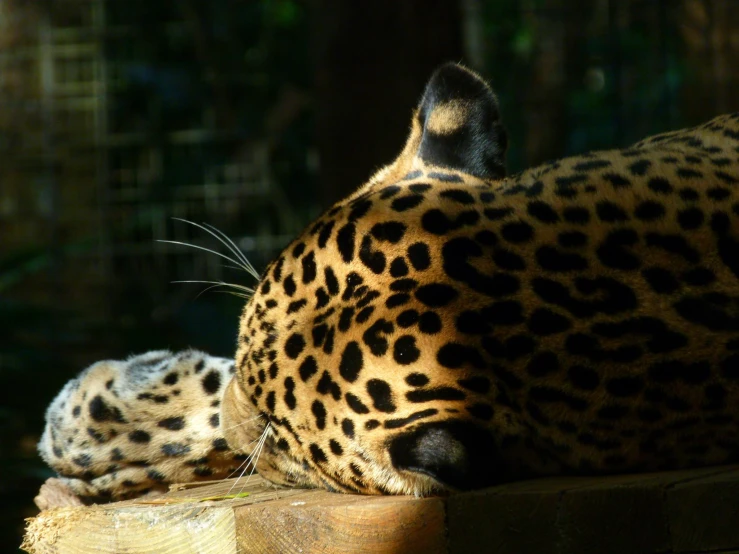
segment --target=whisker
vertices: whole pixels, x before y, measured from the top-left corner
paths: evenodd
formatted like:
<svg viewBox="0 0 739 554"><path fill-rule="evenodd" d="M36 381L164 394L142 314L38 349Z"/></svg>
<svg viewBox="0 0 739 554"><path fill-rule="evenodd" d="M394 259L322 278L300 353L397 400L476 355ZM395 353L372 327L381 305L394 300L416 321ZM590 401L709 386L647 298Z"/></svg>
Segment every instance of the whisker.
<svg viewBox="0 0 739 554"><path fill-rule="evenodd" d="M217 293L223 293L232 295L241 298L248 300L252 297L251 296L234 292L232 291L214 291Z"/></svg>
<svg viewBox="0 0 739 554"><path fill-rule="evenodd" d="M230 479L235 473L239 472L244 465L249 463L248 462L248 458L247 458L239 464L239 466L229 474L227 475L226 479ZM229 494L231 489L228 490Z"/></svg>
<svg viewBox="0 0 739 554"><path fill-rule="evenodd" d="M247 478L247 480L242 487L240 491L241 493L256 469L259 458L270 429L270 425L268 422L259 438L256 446L249 457L249 459L252 465L252 470ZM247 468L246 468L236 480L229 491L229 494L243 476Z"/></svg>
<svg viewBox="0 0 739 554"><path fill-rule="evenodd" d="M250 460L248 457L247 460L244 461L242 465L245 465L244 469L234 482L225 495L229 495L236 485L240 479L241 479L248 468L248 464Z"/></svg>
<svg viewBox="0 0 739 554"><path fill-rule="evenodd" d="M222 243L231 253L235 255L238 261L231 259L231 261L244 270L258 281L260 280L259 275L243 253L232 240L223 232L211 225L207 224L202 225L192 221L180 218L172 218L174 219L194 226L205 231Z"/></svg>
<svg viewBox="0 0 739 554"><path fill-rule="evenodd" d="M260 280L259 274L242 251L238 247L231 238L219 229L212 225L205 223L204 226L218 234L221 238L222 242L225 241L227 242L226 246L230 246L231 251L236 254L239 260L241 260L248 269L249 273L258 281Z"/></svg>
<svg viewBox="0 0 739 554"><path fill-rule="evenodd" d="M256 270L245 255L229 236L219 229L212 225L207 223L203 223L206 230L210 230L212 234L234 253L239 260L248 268L251 275L255 277L255 279L259 280L259 276Z"/></svg>
<svg viewBox="0 0 739 554"><path fill-rule="evenodd" d="M157 242L172 244L190 247L208 252L223 258L247 271L249 271L241 265L241 264L232 258L226 255L211 249L197 245L178 241L174 241L161 239L157 239Z"/></svg>
<svg viewBox="0 0 739 554"><path fill-rule="evenodd" d="M230 426L226 428L221 428L221 431L225 431L233 429L244 425L262 417L264 417L260 414L247 419L246 420L232 426Z"/></svg>
<svg viewBox="0 0 739 554"><path fill-rule="evenodd" d="M260 456L264 447L270 428L270 424L268 423L262 435L260 442L255 449L256 457L253 461L252 466L252 470L247 478L240 491L242 493L247 484L250 478L254 473L256 469L258 462Z"/></svg>
<svg viewBox="0 0 739 554"><path fill-rule="evenodd" d="M213 285L209 287L208 287L202 291L199 292L195 298L196 299L197 299L202 295L211 290L215 288L220 285Z"/></svg>
<svg viewBox="0 0 739 554"><path fill-rule="evenodd" d="M232 285L228 283L216 283L211 286L199 292L195 299L199 298L203 294L211 290L220 286L231 286L238 287L238 285ZM216 291L214 292L226 293L248 300L253 296L253 291L250 292L250 294L245 294L239 293L232 291ZM173 283L186 283L190 282L195 283L209 283L209 281L173 281Z"/></svg>
<svg viewBox="0 0 739 554"><path fill-rule="evenodd" d="M173 217L172 219L192 225L206 232L215 238L225 246L232 252L241 263L245 260L243 253L236 246L225 234L213 226L206 224L200 224L193 221L182 218ZM246 266L251 265L246 259L246 264L240 263L239 264L242 268L246 269ZM221 237L226 237L229 242L227 242Z"/></svg>
<svg viewBox="0 0 739 554"><path fill-rule="evenodd" d="M229 490L227 494L231 492L248 468L249 463L254 459L254 453L259 446L258 444L253 451L247 457L228 477L229 478L240 469L244 466L244 469ZM232 429L263 417L260 413L236 425L220 430L223 431ZM265 429L259 437L246 445L246 447L250 446L255 443L259 443L266 435L266 430L269 426L268 422Z"/></svg>
<svg viewBox="0 0 739 554"><path fill-rule="evenodd" d="M236 270L243 271L244 268L240 266L237 266L225 264L224 265L223 267L230 269L234 269Z"/></svg>
<svg viewBox="0 0 739 554"><path fill-rule="evenodd" d="M193 280L192 280L179 280L175 281L172 281L172 283L192 283L211 284L215 287L216 286L222 286L234 288L238 290L242 290L249 294L254 294L254 289L252 288L237 284L220 281Z"/></svg>
<svg viewBox="0 0 739 554"><path fill-rule="evenodd" d="M249 455L236 469L227 476L227 478L231 478L233 474L234 474L240 470L244 465L248 465L250 461L251 457L251 455ZM249 443L245 446L247 447L257 442L261 439L261 434L260 437Z"/></svg>

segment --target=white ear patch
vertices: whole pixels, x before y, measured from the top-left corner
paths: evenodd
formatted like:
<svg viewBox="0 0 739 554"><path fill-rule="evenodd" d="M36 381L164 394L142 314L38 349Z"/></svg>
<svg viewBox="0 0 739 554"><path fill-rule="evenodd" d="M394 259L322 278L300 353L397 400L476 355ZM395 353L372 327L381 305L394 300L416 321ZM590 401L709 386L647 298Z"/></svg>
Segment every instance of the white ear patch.
<svg viewBox="0 0 739 554"><path fill-rule="evenodd" d="M470 106L468 101L454 99L434 106L433 109L426 122L426 129L431 132L438 135L449 135L453 134L464 127L470 115Z"/></svg>

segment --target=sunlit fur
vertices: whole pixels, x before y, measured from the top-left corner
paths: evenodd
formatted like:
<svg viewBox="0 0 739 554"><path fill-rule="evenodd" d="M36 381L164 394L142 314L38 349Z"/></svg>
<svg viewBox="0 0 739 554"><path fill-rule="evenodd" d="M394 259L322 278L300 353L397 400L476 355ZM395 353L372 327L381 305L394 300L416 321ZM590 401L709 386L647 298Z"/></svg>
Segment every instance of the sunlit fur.
<svg viewBox="0 0 739 554"><path fill-rule="evenodd" d="M434 130L425 129L419 110L413 117L411 134L401 155L348 198L337 203L306 229L266 270L254 296L246 306L240 322L236 378L230 383L224 402L224 423L262 412L275 427L260 458L259 472L275 482L350 492L421 495L458 488L472 488L535 475L607 473L708 465L732 460L739 440L734 422L739 390L724 366L739 363L732 351L739 325L710 330L697 314L674 315L667 297L648 274L625 267L629 264L684 272L698 295L708 290L726 300L700 309L715 310L720 318L736 318L739 286L730 258L717 256L716 233L729 233L705 226L690 232L679 225L678 210L689 209L692 196L681 189L694 189L707 216L725 206L717 218L736 218L739 176L736 158L739 136L736 116L723 116L699 127L647 139L628 149L592 153L551 163L508 178L492 179L434 162L423 150ZM458 316L495 304L496 290L480 292L442 266L444 246L454 239L466 246L468 237L495 255L494 242L521 261L515 289L499 295L522 320L511 326L496 324L492 340L503 343L523 330L538 345L525 356L496 363L472 330L461 332ZM401 311L430 309L413 297L397 308L387 306L399 277L389 275L391 261L419 241L429 248L431 267L407 274L420 284L440 282L455 288L455 301L435 311L441 321L442 333L428 334L398 324ZM380 294L368 304L376 309L368 319L357 323L357 307L347 328L339 331L341 311L355 307L357 300L342 298L352 271L361 277L363 286ZM432 424L451 420L486 429L492 446L481 456L467 452L472 442ZM536 289L538 278L547 278L587 307L594 301L593 315L584 317L571 313ZM455 340L489 367L476 367L465 359L457 370L442 366L436 357ZM365 332L382 318L391 323L387 353L371 355ZM418 451L400 465L391 459L391 445L427 426L432 434L409 444ZM433 123L445 136L464 126L465 111L450 110L448 102ZM660 376L661 382L648 382L679 351L679 364L697 364L695 377ZM341 376L342 355L354 341L364 353L360 376ZM404 400L418 388L405 381L414 372L428 380L423 390L438 389L447 393L421 404ZM411 335L417 359L408 367L393 360L393 349L403 335ZM393 410L379 410L368 393L371 380L383 382L393 399ZM466 258L481 278L506 273L487 255ZM391 209L393 200L412 194L414 185L429 185L420 204L401 212ZM372 229L391 220L407 228L396 243L376 239ZM351 222L353 210L363 211L353 224L350 259L342 255L337 234ZM241 427L224 434L234 449L252 440L260 430ZM536 331L538 314L549 314L562 329ZM483 379L488 393L460 387L460 377ZM427 407L436 412L403 426L387 423L417 414ZM334 332L330 351L318 343L329 340L314 333L325 323ZM634 325L624 336L591 338L595 323L599 333L617 333L619 325ZM598 305L614 301L620 285L636 305ZM340 290L326 299L327 268L331 270ZM580 367L596 376L593 388L571 372ZM426 220L435 217L450 229L431 233ZM323 374L341 390L335 397L320 384ZM300 367L312 356L316 371L302 379ZM551 351L554 366L529 368L531 360L547 360ZM348 393L360 399L367 413L349 407ZM370 267L376 250L386 259L377 272ZM312 411L317 400L326 414L325 422ZM594 293L572 289L580 283L596 286ZM351 437L341 429L344 419L354 423ZM682 253L682 238L668 238L673 234L695 243ZM588 221L577 222L575 210L586 210ZM289 306L301 299L308 305L293 312ZM703 163L703 174L688 171L694 163ZM706 412L711 393L722 397ZM578 340L595 351L576 352ZM518 221L526 237L513 236ZM702 266L692 259L694 250L703 256ZM309 256L310 282L303 282ZM618 224L622 211L631 224ZM491 333L481 321L479 334ZM331 228L321 246L321 231ZM470 223L453 224L468 215ZM670 392L664 383L676 379ZM731 234L727 244L739 245ZM438 120L453 117L446 126Z"/></svg>
<svg viewBox="0 0 739 554"><path fill-rule="evenodd" d="M219 407L224 388L233 373L233 360L216 358L194 350L175 353L165 350L150 352L123 360L106 360L92 365L65 386L47 409L45 429L38 446L42 458L59 473L66 485L77 495L102 499L117 499L137 496L150 491L167 491L169 483L228 478L244 461L245 456L237 455L228 448L219 427Z"/></svg>
<svg viewBox="0 0 739 554"><path fill-rule="evenodd" d="M173 399L157 407L156 416L200 418L199 411L220 407L220 431L231 450L232 466L247 477L249 458L263 477L279 484L367 494L413 494L475 489L520 478L551 474L604 474L695 467L738 460L739 432L739 115L725 115L696 127L649 138L623 150L600 151L563 159L512 176L505 176L504 157L507 144L493 91L475 74L451 63L433 75L411 122L411 134L398 158L317 218L260 275L252 296L247 283L235 291L249 296L239 324L234 377L193 408ZM151 427L153 440L128 446L126 459L160 463L165 432L146 422L154 391L164 376L119 392L142 403L107 399L124 420L93 423L93 435L101 428L127 434L143 423ZM55 458L53 433L41 443L45 458L58 470L99 492L96 480L105 475L105 493L118 496L128 486L101 462L109 459L111 441L85 442ZM78 404L90 407L83 391L104 388L105 370L81 378L84 386L62 393L46 418L57 437L67 436L76 424L69 411ZM186 456L161 466L166 472L157 483L182 478L178 468L211 463ZM223 242L232 251L225 257L250 273L254 273L233 243L209 226L199 226ZM100 462L82 469L70 459L82 452ZM190 379L188 394L203 396L201 378ZM153 484L144 471L136 489Z"/></svg>

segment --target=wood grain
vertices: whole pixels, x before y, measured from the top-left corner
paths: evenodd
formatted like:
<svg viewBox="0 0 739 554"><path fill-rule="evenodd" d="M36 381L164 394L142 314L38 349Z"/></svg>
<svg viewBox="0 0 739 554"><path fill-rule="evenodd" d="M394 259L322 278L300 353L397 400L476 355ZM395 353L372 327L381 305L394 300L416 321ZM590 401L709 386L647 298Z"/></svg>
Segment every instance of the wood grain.
<svg viewBox="0 0 739 554"><path fill-rule="evenodd" d="M444 504L440 498L418 499L410 497L378 497L336 494L316 490L278 489L254 475L245 487L234 486L233 480L175 491L156 498L74 508L66 507L46 511L30 521L23 548L34 554L101 554L125 552L133 554L152 554L305 552L430 553L444 553ZM247 498L200 501L233 493L249 493Z"/></svg>
<svg viewBox="0 0 739 554"><path fill-rule="evenodd" d="M557 554L688 553L739 553L739 468L731 466L672 472L595 478L552 478L520 482L442 498L341 495L318 490L278 489L256 476L234 486L233 480L203 485L190 483L160 497L96 506L66 506L46 511L29 521L24 548L32 554L82 554L93 553L164 554L307 553L444 554L476 552ZM246 498L223 499L223 495L246 492Z"/></svg>
<svg viewBox="0 0 739 554"><path fill-rule="evenodd" d="M237 541L244 553L287 552L335 553L355 552L383 554L403 553L412 554L440 554L445 552L444 501L438 498L417 499L408 497L373 497L335 494L315 491L276 501L245 506L236 511Z"/></svg>

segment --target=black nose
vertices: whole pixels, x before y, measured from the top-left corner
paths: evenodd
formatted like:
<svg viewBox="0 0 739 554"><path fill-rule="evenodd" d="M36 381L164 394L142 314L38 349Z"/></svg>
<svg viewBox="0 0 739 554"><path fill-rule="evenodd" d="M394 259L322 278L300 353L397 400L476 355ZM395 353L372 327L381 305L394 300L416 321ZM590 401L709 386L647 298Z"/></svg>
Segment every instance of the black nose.
<svg viewBox="0 0 739 554"><path fill-rule="evenodd" d="M458 420L432 422L421 425L412 430L393 439L389 448L392 463L396 469L419 472L432 477L448 488L459 490L470 490L494 485L500 477L508 473L502 465L502 461L498 455L498 449L491 434L486 430L471 422Z"/></svg>

